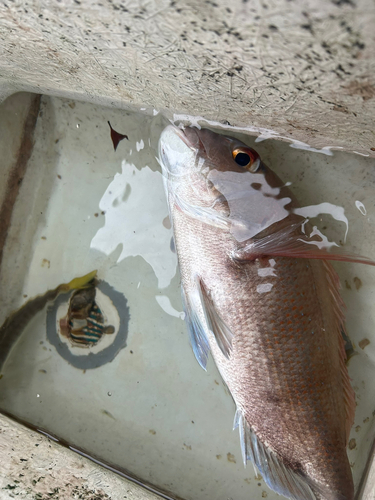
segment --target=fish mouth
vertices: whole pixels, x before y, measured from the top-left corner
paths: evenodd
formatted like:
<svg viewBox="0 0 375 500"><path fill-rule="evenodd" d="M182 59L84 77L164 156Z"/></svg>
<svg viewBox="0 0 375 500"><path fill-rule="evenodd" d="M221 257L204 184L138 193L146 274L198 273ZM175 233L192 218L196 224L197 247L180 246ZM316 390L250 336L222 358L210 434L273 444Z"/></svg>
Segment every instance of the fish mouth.
<svg viewBox="0 0 375 500"><path fill-rule="evenodd" d="M187 127L183 129L177 129L179 136L189 148L195 151L199 156L209 160L213 158L217 149L216 144L219 139L220 144L225 144L231 147L234 143L239 142L234 139L218 133L209 129L191 127Z"/></svg>
<svg viewBox="0 0 375 500"><path fill-rule="evenodd" d="M194 127L190 127L180 128L174 125L168 125L162 132L159 141L159 160L164 172L174 176L185 175L188 171L185 165L202 165L202 161L209 159L210 143L206 136L208 132L213 135L213 132L199 129Z"/></svg>
<svg viewBox="0 0 375 500"><path fill-rule="evenodd" d="M186 130L183 130L173 125L168 125L162 132L159 141L159 155L160 163L165 172L175 175L179 172L182 173L185 169L186 162L194 161L197 153L197 145L196 147L197 138L194 138L194 134L186 133Z"/></svg>
<svg viewBox="0 0 375 500"><path fill-rule="evenodd" d="M169 125L167 128L174 132L187 146L191 147L191 145L184 131L184 129L182 129L173 125Z"/></svg>
<svg viewBox="0 0 375 500"><path fill-rule="evenodd" d="M206 154L207 153L204 144L201 139L198 129L190 127L186 127L186 128L182 130L183 134L182 140L184 140L185 144L189 147L194 150L198 150L202 153Z"/></svg>
<svg viewBox="0 0 375 500"><path fill-rule="evenodd" d="M206 153L206 149L200 137L199 133L199 129L191 127L180 128L170 124L167 128L168 129L179 137L187 147L188 146L191 150L195 151L199 150L201 152Z"/></svg>

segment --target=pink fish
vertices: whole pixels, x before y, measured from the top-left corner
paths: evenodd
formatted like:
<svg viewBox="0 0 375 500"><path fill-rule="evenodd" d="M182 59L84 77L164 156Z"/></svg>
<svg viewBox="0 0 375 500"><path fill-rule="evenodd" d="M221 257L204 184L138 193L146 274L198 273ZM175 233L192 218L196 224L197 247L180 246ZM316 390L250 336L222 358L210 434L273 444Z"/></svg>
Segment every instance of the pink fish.
<svg viewBox="0 0 375 500"><path fill-rule="evenodd" d="M285 497L297 500L354 500L354 486L346 448L354 417L355 401L345 362L343 302L339 294L339 278L328 260L342 260L375 264L365 257L350 255L339 249L334 253L324 248L324 238L311 228L308 221L294 212L300 206L289 188L263 163L256 152L238 140L206 130L168 126L161 135L159 149L181 275L182 293L187 324L194 352L199 363L205 369L209 350L236 404L235 427L239 427L243 459L252 461L270 488Z"/></svg>

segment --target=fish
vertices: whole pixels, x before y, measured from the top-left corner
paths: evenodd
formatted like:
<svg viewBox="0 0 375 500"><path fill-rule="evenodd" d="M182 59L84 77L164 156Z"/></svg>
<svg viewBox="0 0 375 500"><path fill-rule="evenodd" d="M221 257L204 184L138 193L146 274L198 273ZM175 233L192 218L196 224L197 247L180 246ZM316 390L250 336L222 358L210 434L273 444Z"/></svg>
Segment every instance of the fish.
<svg viewBox="0 0 375 500"><path fill-rule="evenodd" d="M352 254L332 244L304 217L298 214L299 203L290 189L262 160L256 151L237 139L205 129L169 126L162 131L159 141L159 155L181 277L181 290L186 323L194 354L204 370L210 352L236 406L234 425L239 431L243 462L251 461L270 488L279 494L293 500L354 500L354 490L352 474L346 451L349 433L354 421L355 399L346 364L344 304L339 291L340 281L329 260L375 264L371 258Z"/></svg>
<svg viewBox="0 0 375 500"><path fill-rule="evenodd" d="M115 328L111 325L105 325L105 320L102 312L95 300L96 296L96 287L97 283L95 279L90 282L88 287L75 291L70 299L68 311L65 317L60 319L59 323L60 327L60 334L69 339L72 345L80 347L92 347L98 344L104 334L114 334Z"/></svg>
<svg viewBox="0 0 375 500"><path fill-rule="evenodd" d="M48 290L43 294L35 297L29 300L22 306L18 309L12 312L6 319L0 328L0 368L2 367L11 349L21 335L27 325L38 312L44 309L47 303L56 299L61 294L67 293L77 289L84 289L91 286L92 281L96 279L97 271L95 270L85 275L73 279L68 283L61 284L52 290Z"/></svg>

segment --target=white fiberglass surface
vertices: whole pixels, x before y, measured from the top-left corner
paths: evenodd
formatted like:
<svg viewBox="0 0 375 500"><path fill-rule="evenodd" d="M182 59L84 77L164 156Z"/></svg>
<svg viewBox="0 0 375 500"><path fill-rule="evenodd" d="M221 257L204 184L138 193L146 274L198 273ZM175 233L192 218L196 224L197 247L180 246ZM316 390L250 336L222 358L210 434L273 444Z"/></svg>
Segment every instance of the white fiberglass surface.
<svg viewBox="0 0 375 500"><path fill-rule="evenodd" d="M115 466L125 469L139 478L186 500L281 498L269 489L249 464L243 468L238 433L232 431L235 407L210 357L206 373L200 368L192 352L185 327L180 296L180 283L161 171L156 158L158 137L168 122L159 115L155 117L44 96L35 134L35 146L15 209L16 215L37 219L34 237L18 250L25 253L28 263L17 307L36 296L96 269L100 283L96 299L115 331L90 348L73 346L58 334L59 320L67 314L69 296L61 296L35 315L11 350L1 371L0 390L0 408ZM288 184L308 216L312 217L330 240L345 244L348 250L375 258L374 205L375 161L360 156L335 152L333 156L289 147L289 143L268 139L257 143L256 138L237 135L259 153L264 162ZM374 435L375 389L375 318L374 313L375 269L360 264L334 263L342 283L342 295L347 306L347 329L357 354L349 361L349 371L356 394L357 408L348 451L356 485L360 480ZM39 178L38 199L44 201L42 213L38 212L28 187L36 185L35 176ZM128 136L113 150L108 119L115 130ZM5 297L10 284L2 280L0 298ZM10 259L2 264L15 273Z"/></svg>

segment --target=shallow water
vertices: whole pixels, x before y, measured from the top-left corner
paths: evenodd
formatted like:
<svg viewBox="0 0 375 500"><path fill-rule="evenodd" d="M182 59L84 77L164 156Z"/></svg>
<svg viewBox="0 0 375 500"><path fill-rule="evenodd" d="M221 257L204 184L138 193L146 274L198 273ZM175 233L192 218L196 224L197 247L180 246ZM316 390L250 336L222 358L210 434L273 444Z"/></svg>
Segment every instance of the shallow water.
<svg viewBox="0 0 375 500"><path fill-rule="evenodd" d="M234 405L211 359L206 374L198 365L190 348L183 320L178 272L160 168L155 158L158 138L167 121L159 115L153 117L55 98L44 97L36 131L34 149L15 209L15 222L34 224L32 242L27 238L17 251L23 264L15 268L11 252L5 253L0 293L0 302L6 304L1 318L36 295L95 269L101 282L96 300L109 323L115 326L115 334L106 336L92 349L74 347L58 335L58 320L67 313L69 295L61 296L34 317L10 353L1 371L0 390L0 408L94 455L186 500L278 498L255 473L251 465L243 467L237 430L232 432ZM344 243L346 249L375 258L375 204L374 200L375 160L339 152L329 155L290 147L288 143L270 139L259 142L255 137L246 137L245 141L257 150L263 159L291 188L303 207L331 203L327 211L337 216L318 215L313 220L329 240ZM334 263L343 285L342 294L347 306L347 329L358 353L350 360L349 369L357 399L356 419L351 434L349 456L356 484L360 480L375 432L375 338L374 323L375 268L358 264ZM114 152L109 133L108 119L116 130L129 136ZM11 278L17 270L22 273L22 285L16 296L10 297ZM236 130L230 133L244 140Z"/></svg>

